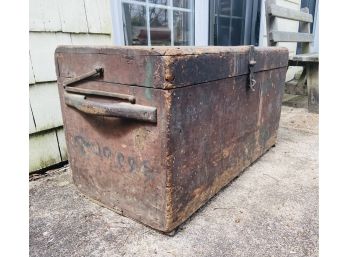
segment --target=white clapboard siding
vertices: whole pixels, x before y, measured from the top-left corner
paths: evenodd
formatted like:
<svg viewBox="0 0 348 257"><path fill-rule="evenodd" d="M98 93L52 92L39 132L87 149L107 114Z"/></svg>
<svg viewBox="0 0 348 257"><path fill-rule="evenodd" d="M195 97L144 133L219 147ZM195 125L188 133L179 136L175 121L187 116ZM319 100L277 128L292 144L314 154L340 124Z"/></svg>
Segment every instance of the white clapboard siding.
<svg viewBox="0 0 348 257"><path fill-rule="evenodd" d="M100 1L92 0L84 0L85 2L86 15L87 19L88 27L88 31L91 33L96 33L111 34L111 17L110 12L109 1L107 0L98 0Z"/></svg>
<svg viewBox="0 0 348 257"><path fill-rule="evenodd" d="M35 79L33 71L31 59L30 54L29 52L29 84L33 84L35 83Z"/></svg>
<svg viewBox="0 0 348 257"><path fill-rule="evenodd" d="M29 32L29 49L35 78L37 82L48 81L52 81L56 80L55 70L54 65L54 61L52 56L56 45L56 40L55 33L51 33Z"/></svg>
<svg viewBox="0 0 348 257"><path fill-rule="evenodd" d="M31 106L36 126L36 131L40 131L49 129L57 127L63 125L59 98L58 90L56 82L51 82L49 83L42 83L33 85L29 87L29 93Z"/></svg>
<svg viewBox="0 0 348 257"><path fill-rule="evenodd" d="M101 33L105 33L110 34L112 33L112 21L110 5L110 0L100 0L101 10L101 16L100 14L101 20ZM115 1L113 0L111 0L111 1Z"/></svg>
<svg viewBox="0 0 348 257"><path fill-rule="evenodd" d="M29 109L28 107L29 113L29 134L36 132L36 129L34 120L31 109L30 102L29 104Z"/></svg>
<svg viewBox="0 0 348 257"><path fill-rule="evenodd" d="M62 159L62 161L68 160L67 149L66 144L66 140L63 127L56 130L59 146Z"/></svg>
<svg viewBox="0 0 348 257"><path fill-rule="evenodd" d="M34 134L30 135L29 140L29 172L41 169L57 163L61 162L61 160L56 133L57 131L53 130L49 132L42 134Z"/></svg>
<svg viewBox="0 0 348 257"><path fill-rule="evenodd" d="M92 33L111 34L112 27L111 26L111 13L109 0L30 0L29 7L29 30L39 32L62 32L85 33L87 32Z"/></svg>
<svg viewBox="0 0 348 257"><path fill-rule="evenodd" d="M29 30L32 31L61 31L62 28L61 23L58 5L58 0L30 0L29 9L29 25L30 23Z"/></svg>
<svg viewBox="0 0 348 257"><path fill-rule="evenodd" d="M54 59L54 53L57 45L66 44L71 44L71 39L70 34L66 33L57 33L35 32L30 32L29 37L29 41L30 55L36 83L37 82L55 81L56 77Z"/></svg>
<svg viewBox="0 0 348 257"><path fill-rule="evenodd" d="M64 33L58 32L60 33L55 33L56 40L57 46L60 45L71 45L71 35L68 33ZM54 55L53 58L54 60Z"/></svg>
<svg viewBox="0 0 348 257"><path fill-rule="evenodd" d="M71 34L71 38L73 46L74 45L111 45L112 43L111 37L110 35L96 34Z"/></svg>
<svg viewBox="0 0 348 257"><path fill-rule="evenodd" d="M44 18L44 11L43 7L45 0L30 0L29 3L29 30L32 31L45 31Z"/></svg>
<svg viewBox="0 0 348 257"><path fill-rule="evenodd" d="M88 28L85 10L84 1L85 0L60 0L58 1L59 5L59 9L62 27L62 31L65 32L86 33L88 32Z"/></svg>
<svg viewBox="0 0 348 257"><path fill-rule="evenodd" d="M101 21L100 16L101 12L100 7L100 1L90 0L84 0L88 27L88 31L91 33L100 33L101 29Z"/></svg>
<svg viewBox="0 0 348 257"><path fill-rule="evenodd" d="M58 2L60 2L60 0L44 0L44 5L43 3L44 11L44 21L45 31L61 31L62 29L61 20L59 11Z"/></svg>

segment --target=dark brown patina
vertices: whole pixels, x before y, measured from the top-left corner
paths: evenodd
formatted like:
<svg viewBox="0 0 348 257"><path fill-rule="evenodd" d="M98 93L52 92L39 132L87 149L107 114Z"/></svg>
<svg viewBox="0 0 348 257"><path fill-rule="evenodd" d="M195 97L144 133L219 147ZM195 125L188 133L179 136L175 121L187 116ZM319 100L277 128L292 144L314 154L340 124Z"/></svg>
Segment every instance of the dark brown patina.
<svg viewBox="0 0 348 257"><path fill-rule="evenodd" d="M206 47L202 48L180 47L80 47L62 46L57 48L55 56L59 88L69 159L75 184L86 195L107 207L161 231L168 232L176 228L223 187L276 143L288 57L286 48L253 48L249 46L233 47Z"/></svg>

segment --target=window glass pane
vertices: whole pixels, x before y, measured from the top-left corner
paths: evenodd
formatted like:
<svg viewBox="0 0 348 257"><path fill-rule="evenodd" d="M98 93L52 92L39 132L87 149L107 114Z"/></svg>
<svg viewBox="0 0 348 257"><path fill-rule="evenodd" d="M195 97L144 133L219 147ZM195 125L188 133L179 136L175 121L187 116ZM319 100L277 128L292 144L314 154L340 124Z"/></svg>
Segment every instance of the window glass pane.
<svg viewBox="0 0 348 257"><path fill-rule="evenodd" d="M231 24L231 45L233 46L238 45L242 45L243 43L243 34L244 36L243 29L243 25L244 21L240 19L232 19Z"/></svg>
<svg viewBox="0 0 348 257"><path fill-rule="evenodd" d="M149 8L150 19L151 45L171 45L171 32L169 27L168 18L168 12L166 9L158 8Z"/></svg>
<svg viewBox="0 0 348 257"><path fill-rule="evenodd" d="M174 45L191 45L192 40L191 39L192 33L190 33L191 27L191 13L178 11L174 11L173 14L173 20L174 24L173 28L174 32Z"/></svg>
<svg viewBox="0 0 348 257"><path fill-rule="evenodd" d="M190 9L192 5L192 0L173 0L173 6L176 7Z"/></svg>
<svg viewBox="0 0 348 257"><path fill-rule="evenodd" d="M132 4L124 3L123 5L124 19L125 27L124 25L125 30L124 30L126 42L127 45L147 45L148 43L147 35L146 16L146 9L144 6Z"/></svg>
<svg viewBox="0 0 348 257"><path fill-rule="evenodd" d="M231 12L231 0L222 0L218 1L215 2L218 2L220 13L220 15L223 15L230 16Z"/></svg>
<svg viewBox="0 0 348 257"><path fill-rule="evenodd" d="M232 1L231 10L231 14L232 16L243 17L244 15L244 4L245 0L234 0Z"/></svg>
<svg viewBox="0 0 348 257"><path fill-rule="evenodd" d="M215 0L215 5L216 3L215 9L218 10L220 15L231 16L243 17L243 16L244 10L243 12L244 4L245 0L219 0L221 1Z"/></svg>
<svg viewBox="0 0 348 257"><path fill-rule="evenodd" d="M231 19L227 18L220 17L218 21L218 28L217 41L217 45L221 45L225 46L230 45L230 20Z"/></svg>
<svg viewBox="0 0 348 257"><path fill-rule="evenodd" d="M169 4L169 0L149 0L149 3L157 4L164 5L168 5Z"/></svg>
<svg viewBox="0 0 348 257"><path fill-rule="evenodd" d="M210 0L210 44L219 45L240 45L244 43L245 29L245 17L246 9L245 0ZM253 7L251 4L249 8Z"/></svg>

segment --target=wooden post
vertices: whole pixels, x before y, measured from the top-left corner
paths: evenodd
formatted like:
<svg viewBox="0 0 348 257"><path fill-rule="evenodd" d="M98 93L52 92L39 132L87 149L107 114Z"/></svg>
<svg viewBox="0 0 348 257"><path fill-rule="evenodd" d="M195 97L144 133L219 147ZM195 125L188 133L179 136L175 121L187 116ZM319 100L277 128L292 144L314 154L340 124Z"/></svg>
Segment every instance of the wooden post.
<svg viewBox="0 0 348 257"><path fill-rule="evenodd" d="M318 76L319 72L319 62L309 62L306 66L307 75L307 79L308 99L308 108L309 112L315 113L319 113L319 80Z"/></svg>
<svg viewBox="0 0 348 257"><path fill-rule="evenodd" d="M266 24L267 41L267 45L270 46L277 46L277 42L272 41L270 38L270 32L278 30L277 29L277 28L275 20L275 16L270 15L270 6L271 4L275 4L275 0L266 0L265 2L265 6Z"/></svg>
<svg viewBox="0 0 348 257"><path fill-rule="evenodd" d="M310 23L308 22L301 22L300 20L299 25L299 30L297 30L301 33L306 33L310 34ZM310 42L301 42L300 45L301 50L301 54L308 53L309 53L309 48ZM309 11L308 7L304 7L306 8L301 8L301 11L305 13L309 13Z"/></svg>

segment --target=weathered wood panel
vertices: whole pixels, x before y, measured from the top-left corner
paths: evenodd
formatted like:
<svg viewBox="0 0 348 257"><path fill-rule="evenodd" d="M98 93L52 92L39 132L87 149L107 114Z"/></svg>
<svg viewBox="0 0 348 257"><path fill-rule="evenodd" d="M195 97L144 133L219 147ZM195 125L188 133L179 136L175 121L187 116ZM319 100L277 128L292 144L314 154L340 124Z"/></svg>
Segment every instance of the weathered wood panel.
<svg viewBox="0 0 348 257"><path fill-rule="evenodd" d="M63 125L61 112L58 92L57 85L54 81L50 83L43 83L37 84L30 86L29 91L30 100L32 109L36 124L36 131L40 131L61 126Z"/></svg>
<svg viewBox="0 0 348 257"><path fill-rule="evenodd" d="M110 35L96 34L71 34L71 38L73 46L74 45L110 45L112 44L111 37Z"/></svg>
<svg viewBox="0 0 348 257"><path fill-rule="evenodd" d="M299 22L299 28L298 32L302 33L306 33L310 34L311 33L310 28L310 23L306 22ZM309 53L310 48L310 44L307 42L303 42L305 43L298 43L298 48L300 49L300 53ZM301 11L305 13L309 14L309 8L307 7L303 8L301 8ZM312 35L312 39L311 43L314 39L314 35Z"/></svg>
<svg viewBox="0 0 348 257"><path fill-rule="evenodd" d="M283 19L276 19L275 21L274 19L275 30L294 32L298 32L299 25L298 21ZM261 46L264 46L271 45L267 43L267 26L266 28L267 21L267 17L265 9L265 4L262 4L261 9L262 7L261 20L261 26L260 30L263 35L263 40L261 40ZM300 9L301 1L299 0L287 1L283 0L279 0L275 2L277 3L276 4L282 7L289 8L299 11ZM289 50L290 55L295 54L296 52L297 43L293 42L280 42L276 45L288 48Z"/></svg>
<svg viewBox="0 0 348 257"><path fill-rule="evenodd" d="M61 155L62 161L68 160L68 156L67 152L66 141L64 132L64 128L59 128L56 130L59 146L59 147Z"/></svg>
<svg viewBox="0 0 348 257"><path fill-rule="evenodd" d="M70 34L64 33L50 33L42 32L44 33L34 32L30 32L29 37L29 42L30 54L32 65L33 70L36 82L40 82L55 81L56 79L55 69L54 62L54 52L57 46L58 45L71 44L71 39Z"/></svg>
<svg viewBox="0 0 348 257"><path fill-rule="evenodd" d="M314 62L316 63L308 63L306 67L308 73L307 77L308 97L308 108L309 112L315 113L319 113L319 63Z"/></svg>
<svg viewBox="0 0 348 257"><path fill-rule="evenodd" d="M29 113L29 132L30 134L36 132L36 129L34 119L33 117L31 107L29 102L29 109L28 107Z"/></svg>
<svg viewBox="0 0 348 257"><path fill-rule="evenodd" d="M299 11L294 10L286 8L273 4L272 3L269 7L268 13L272 14L272 15L277 17L282 18L299 21L308 22L312 23L313 22L313 18L310 14Z"/></svg>
<svg viewBox="0 0 348 257"><path fill-rule="evenodd" d="M298 21L282 19L276 19L275 21L277 29L278 30L280 31L295 32L297 33L299 28L299 23ZM289 49L290 54L294 54L296 53L297 43L295 42L279 42L278 45L279 46L285 47ZM300 3L297 5L293 3L291 3L287 1L280 1L287 3L283 5L283 7L292 8L296 8L293 10L299 10L300 8Z"/></svg>
<svg viewBox="0 0 348 257"><path fill-rule="evenodd" d="M171 173L172 187L170 191L172 195L171 201L173 214L168 216L172 218L173 227L188 217L205 202L273 145L275 144L276 140L281 108L282 91L283 91L286 68L256 73L255 78L257 82L255 86L255 91L246 90L245 86L248 82L247 76L240 76L189 87L180 88L173 91L169 129L169 156L173 156Z"/></svg>
<svg viewBox="0 0 348 257"><path fill-rule="evenodd" d="M87 33L88 31L87 19L86 17L84 1L82 0L59 0L59 8L62 26L62 31L65 32L72 32L79 33L83 32Z"/></svg>
<svg viewBox="0 0 348 257"><path fill-rule="evenodd" d="M59 151L56 133L53 129L52 131L42 134L34 134L30 135L29 140L29 170L30 172L47 167L48 166L61 162L60 152Z"/></svg>
<svg viewBox="0 0 348 257"><path fill-rule="evenodd" d="M205 49L192 47L176 49L178 48L159 47L154 49L146 47L93 47L73 47L65 46L56 49L56 58L61 78L71 78L89 72L94 68L96 64L103 64L104 72L100 81L167 89L181 87L199 83L247 74L250 72L248 67L250 47L246 46L230 47L217 47ZM287 49L283 48L276 48L273 50L268 48L264 49L255 49L255 54L256 64L254 68L254 72L276 68L278 65L283 67L288 65ZM277 57L277 64L273 61ZM193 55L195 61L191 61Z"/></svg>
<svg viewBox="0 0 348 257"><path fill-rule="evenodd" d="M300 54L293 56L292 55L289 59L289 61L302 63L303 64L307 62L319 62L319 53L307 53L305 54Z"/></svg>
<svg viewBox="0 0 348 257"><path fill-rule="evenodd" d="M313 40L313 35L306 33L287 32L281 31L271 31L269 34L271 40L275 42L312 42Z"/></svg>
<svg viewBox="0 0 348 257"><path fill-rule="evenodd" d="M166 118L164 109L158 109L157 115L158 119L158 124L114 118L105 118L98 116L85 114L64 104L62 107L65 114L65 130L67 134L67 142L69 153L69 164L72 169L81 173L73 172L73 179L81 192L90 192L95 185L103 190L93 190L91 197L95 199L106 199L106 205L121 209L124 215L128 215L141 220L144 212L149 215L148 222L155 227L164 225L163 215L164 209L166 172L162 164L165 158L157 158L163 154L162 144L166 141L164 137L159 137L163 132L164 136ZM120 85L109 83L98 83L91 81L86 81L82 87L124 94L133 94L137 100L137 104L156 107L163 106L166 100L163 91L134 86ZM133 184L141 184L141 190L136 189ZM61 101L65 101L62 94ZM59 90L63 92L62 86Z"/></svg>

